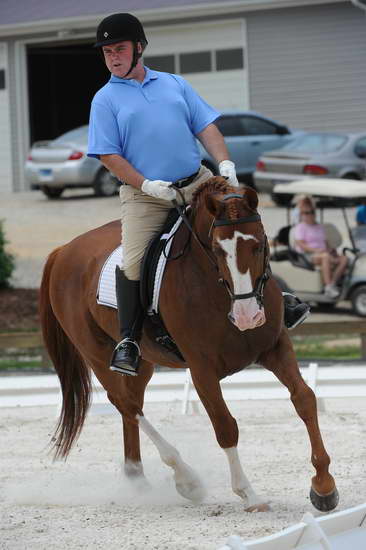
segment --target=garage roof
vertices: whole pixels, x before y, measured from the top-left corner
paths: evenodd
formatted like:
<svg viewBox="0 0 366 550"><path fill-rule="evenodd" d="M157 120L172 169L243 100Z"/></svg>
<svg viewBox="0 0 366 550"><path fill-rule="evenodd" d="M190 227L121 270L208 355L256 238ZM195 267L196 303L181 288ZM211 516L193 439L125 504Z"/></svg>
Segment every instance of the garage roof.
<svg viewBox="0 0 366 550"><path fill-rule="evenodd" d="M14 27L19 26L25 27L35 22L62 20L84 18L91 20L98 20L105 15L116 12L125 12L140 13L143 20L148 20L153 12L163 12L166 17L178 17L182 15L187 15L187 11L193 14L200 10L204 13L209 14L211 6L214 13L219 9L220 12L251 8L260 9L275 7L286 7L300 5L310 5L328 3L332 3L332 0L200 0L196 2L192 0L124 0L121 4L121 0L107 0L103 3L99 0L59 0L55 3L48 0L29 0L18 2L11 0L1 0L0 15L1 15L0 32L8 26Z"/></svg>

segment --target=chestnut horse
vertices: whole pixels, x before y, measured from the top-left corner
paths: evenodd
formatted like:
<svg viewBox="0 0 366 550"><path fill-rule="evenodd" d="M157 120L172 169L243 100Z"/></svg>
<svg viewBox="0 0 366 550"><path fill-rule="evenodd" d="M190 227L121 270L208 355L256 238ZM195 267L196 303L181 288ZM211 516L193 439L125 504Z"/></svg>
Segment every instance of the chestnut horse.
<svg viewBox="0 0 366 550"><path fill-rule="evenodd" d="M102 266L120 240L120 222L114 221L80 236L51 253L44 269L40 298L41 322L45 343L60 380L63 397L63 405L55 436L55 456L66 458L82 428L88 408L91 392L91 368L107 393L108 398L122 415L126 476L145 481L140 453L139 428L143 430L156 446L164 463L173 469L177 490L184 497L197 501L203 498L203 489L195 472L182 459L178 451L157 432L143 414L144 391L153 373L153 364L162 364L173 368L189 366L194 385L213 425L218 443L228 458L233 491L243 499L247 511L268 510L267 499L257 495L243 472L237 451L238 435L237 423L231 415L221 393L220 380L254 363L269 369L289 390L295 409L307 428L312 450L311 459L316 472L311 484L311 501L318 510L331 510L337 505L338 495L334 480L328 470L330 460L323 444L318 424L315 396L301 376L288 332L283 323L283 303L280 289L272 277L264 284L269 272L267 239L257 210L258 200L256 192L250 188L233 189L222 177L214 177L200 186L193 197L191 221L195 238L191 237L189 247L184 246L190 236L186 226L182 223L173 242L172 257L185 248L185 253L175 260L167 263L159 303L160 313L167 328L187 362L180 362L154 341L148 316L145 321L141 346L142 355L140 372L137 377L123 376L109 369L109 359L119 335L116 310L96 304L96 291Z"/></svg>

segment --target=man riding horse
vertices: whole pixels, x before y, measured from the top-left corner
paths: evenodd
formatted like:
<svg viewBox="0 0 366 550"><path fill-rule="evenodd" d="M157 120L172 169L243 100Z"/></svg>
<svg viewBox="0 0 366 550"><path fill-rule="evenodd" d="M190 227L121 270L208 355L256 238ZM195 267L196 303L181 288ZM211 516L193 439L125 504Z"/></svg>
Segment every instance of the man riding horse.
<svg viewBox="0 0 366 550"><path fill-rule="evenodd" d="M234 164L230 159L223 137L214 122L220 114L204 101L181 76L152 70L143 65L141 57L148 43L142 25L136 17L127 13L118 13L104 18L98 27L95 47L100 51L111 76L110 81L96 93L91 106L88 155L96 158L121 181L120 191L123 244L123 268L116 270L116 291L121 340L113 352L110 369L123 374L136 375L138 371L140 353L139 344L144 316L144 312L140 302L140 268L145 249L152 238L161 229L177 192L171 187L172 181L180 190L186 203L190 202L193 193L199 185L212 177L212 172L202 165L196 139L199 140L218 165L220 175L226 177L231 186L239 186ZM286 293L284 297L286 327L292 328L304 320L310 308L293 296Z"/></svg>

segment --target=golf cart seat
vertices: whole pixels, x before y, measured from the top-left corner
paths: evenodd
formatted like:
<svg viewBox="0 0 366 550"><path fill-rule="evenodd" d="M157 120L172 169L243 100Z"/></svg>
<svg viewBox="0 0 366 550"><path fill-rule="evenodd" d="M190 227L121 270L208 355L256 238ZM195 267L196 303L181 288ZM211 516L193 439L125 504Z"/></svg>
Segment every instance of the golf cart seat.
<svg viewBox="0 0 366 550"><path fill-rule="evenodd" d="M342 242L343 241L342 236L338 229L334 224L330 223L323 223L324 231L325 229L326 239L328 243L331 248L336 249L341 246Z"/></svg>
<svg viewBox="0 0 366 550"><path fill-rule="evenodd" d="M366 225L360 225L355 227L351 230L356 247L360 252L365 253L366 251Z"/></svg>

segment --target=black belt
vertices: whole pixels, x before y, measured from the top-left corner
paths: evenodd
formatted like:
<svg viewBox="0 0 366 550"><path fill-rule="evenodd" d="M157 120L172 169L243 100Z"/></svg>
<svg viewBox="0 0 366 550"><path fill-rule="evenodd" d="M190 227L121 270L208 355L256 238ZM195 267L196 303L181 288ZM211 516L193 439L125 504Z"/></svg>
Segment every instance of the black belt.
<svg viewBox="0 0 366 550"><path fill-rule="evenodd" d="M193 174L186 178L181 179L174 182L173 182L176 187L180 189L185 187L187 186L194 181L198 174L200 170L198 170ZM128 185L126 182L122 181L120 181L120 184L123 185Z"/></svg>
<svg viewBox="0 0 366 550"><path fill-rule="evenodd" d="M197 176L199 172L199 170L190 176L186 178L181 179L174 182L173 182L175 187L176 187L179 189L181 189L187 186L194 181Z"/></svg>

